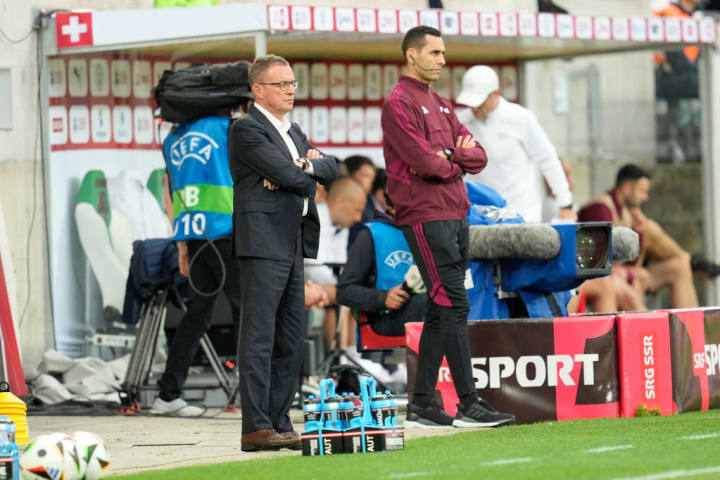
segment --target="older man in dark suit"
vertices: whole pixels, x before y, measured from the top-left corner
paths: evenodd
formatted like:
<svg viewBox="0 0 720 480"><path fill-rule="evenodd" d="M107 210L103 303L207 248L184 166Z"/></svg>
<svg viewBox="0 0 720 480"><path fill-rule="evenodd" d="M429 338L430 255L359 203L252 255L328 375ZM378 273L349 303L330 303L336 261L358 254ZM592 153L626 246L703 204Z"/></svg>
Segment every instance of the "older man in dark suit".
<svg viewBox="0 0 720 480"><path fill-rule="evenodd" d="M249 71L250 83L256 102L246 116L232 124L229 141L229 163L234 185L233 254L241 260L242 320L240 343L240 388L242 415L241 450L249 451L300 447L299 435L294 431L288 413L297 387L302 359L302 344L307 331L304 304L303 257L316 258L318 249L319 221L314 198L317 181L329 185L337 175L336 158L322 154L310 143L297 124L292 124L284 117L293 107L296 83L293 71L286 60L277 56L270 55L256 59Z"/></svg>

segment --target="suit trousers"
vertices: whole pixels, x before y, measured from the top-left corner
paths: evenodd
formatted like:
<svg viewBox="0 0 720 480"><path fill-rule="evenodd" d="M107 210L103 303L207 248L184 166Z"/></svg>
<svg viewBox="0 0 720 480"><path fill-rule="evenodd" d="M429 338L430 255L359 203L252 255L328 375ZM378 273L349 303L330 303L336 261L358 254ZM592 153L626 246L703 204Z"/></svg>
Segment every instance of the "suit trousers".
<svg viewBox="0 0 720 480"><path fill-rule="evenodd" d="M304 306L304 280L301 231L297 231L295 250L282 260L250 257L240 257L242 294L242 321L239 356L240 374L240 391L242 415L242 434L248 434L262 429L273 428L279 432L293 431L293 427L288 413L298 387L303 355L303 342L307 334L307 323Z"/></svg>
<svg viewBox="0 0 720 480"><path fill-rule="evenodd" d="M412 402L425 407L432 402L443 355L447 360L458 396L465 405L478 399L472 374L467 322L469 311L469 302L464 284L469 258L469 228L467 220L442 220L401 227L424 282L430 299L420 340L417 375Z"/></svg>
<svg viewBox="0 0 720 480"><path fill-rule="evenodd" d="M188 310L179 324L173 337L169 350L165 370L159 382L159 397L165 401L171 401L181 396L183 386L186 380L189 368L199 348L199 342L210 326L219 293L212 296L205 296L194 292L187 305ZM210 292L218 288L221 280L221 260L226 270L226 278L223 291L230 302L234 324L240 321L241 292L240 287L240 265L239 260L231 257L231 241L228 237L213 240L220 254L220 258L209 244L202 249L193 263L190 274L194 285L202 292ZM193 258L202 246L207 244L205 240L188 240L187 244L189 257Z"/></svg>

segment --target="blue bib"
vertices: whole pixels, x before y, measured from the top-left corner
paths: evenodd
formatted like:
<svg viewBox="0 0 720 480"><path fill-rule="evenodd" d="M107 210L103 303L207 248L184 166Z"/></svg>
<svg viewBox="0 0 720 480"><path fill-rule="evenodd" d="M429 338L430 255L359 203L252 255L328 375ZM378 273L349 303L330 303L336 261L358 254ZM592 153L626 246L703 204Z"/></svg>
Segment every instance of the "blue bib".
<svg viewBox="0 0 720 480"><path fill-rule="evenodd" d="M173 226L173 235L175 240L204 239L206 235L211 238L230 236L232 232L233 184L228 164L228 132L230 119L221 117L206 117L190 123L176 125L163 143L163 151L171 178L170 187L172 193L174 217Z"/></svg>
<svg viewBox="0 0 720 480"><path fill-rule="evenodd" d="M399 228L382 222L371 222L367 224L374 241L377 276L375 288L382 290L389 290L403 283L406 272L415 262L402 232Z"/></svg>

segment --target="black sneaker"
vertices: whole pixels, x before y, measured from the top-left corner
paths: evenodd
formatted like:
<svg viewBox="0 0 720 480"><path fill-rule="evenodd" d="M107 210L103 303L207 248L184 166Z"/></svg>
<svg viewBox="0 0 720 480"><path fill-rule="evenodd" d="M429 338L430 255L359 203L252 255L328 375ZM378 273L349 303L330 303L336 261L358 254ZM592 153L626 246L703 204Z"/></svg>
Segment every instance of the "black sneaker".
<svg viewBox="0 0 720 480"><path fill-rule="evenodd" d="M454 419L434 403L426 407L422 407L408 402L405 425L410 427L435 428L452 427Z"/></svg>
<svg viewBox="0 0 720 480"><path fill-rule="evenodd" d="M497 411L492 404L484 399L479 397L478 401L482 407L491 412L497 412ZM458 406L459 408L459 403Z"/></svg>
<svg viewBox="0 0 720 480"><path fill-rule="evenodd" d="M704 273L709 279L713 279L720 275L720 265L714 262L712 262L704 258L696 256L693 256L691 262L691 267L694 272Z"/></svg>
<svg viewBox="0 0 720 480"><path fill-rule="evenodd" d="M493 407L486 402L482 401L490 408L486 408L479 400L468 407L463 407L458 403L458 410L453 425L459 428L486 427L496 427L507 424L515 423L516 419L514 415L495 411Z"/></svg>

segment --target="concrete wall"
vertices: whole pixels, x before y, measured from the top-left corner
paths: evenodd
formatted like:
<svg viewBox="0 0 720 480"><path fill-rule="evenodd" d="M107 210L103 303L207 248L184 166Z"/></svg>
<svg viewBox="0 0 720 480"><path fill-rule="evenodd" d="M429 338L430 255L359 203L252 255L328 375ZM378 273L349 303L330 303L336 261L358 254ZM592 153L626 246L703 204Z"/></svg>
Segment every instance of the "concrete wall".
<svg viewBox="0 0 720 480"><path fill-rule="evenodd" d="M50 294L49 294L43 184L43 168L40 153L38 119L36 51L38 34L34 33L23 41L12 45L0 36L0 68L9 68L11 72L12 106L12 130L0 130L0 199L2 205L17 286L16 299L18 320L21 324L19 331L23 361L26 369L37 364L42 353L53 346ZM47 9L91 9L150 8L153 4L152 0L51 0L19 2L15 0L0 0L0 27L10 39L21 39L31 30L36 11L40 8Z"/></svg>
<svg viewBox="0 0 720 480"><path fill-rule="evenodd" d="M46 230L44 215L43 174L38 137L38 121L36 51L37 34L32 34L28 39L16 44L8 44L4 39L0 40L0 68L11 68L13 126L11 130L0 130L0 200L3 207L17 283L18 316L27 305L20 330L23 360L27 368L36 364L42 352L53 346L47 261ZM569 157L577 166L578 177L589 179L590 175L580 175L583 169L589 171L588 125L580 120L588 116L580 102L575 100L587 95L586 70L594 63L600 72L604 147L603 152L616 157L620 155L622 145L632 137L633 151L640 158L650 158L648 141L654 136L649 126L642 125L638 118L645 116L652 90L648 72L651 66L650 54L633 54L613 57L544 62L531 65L528 71L534 87L527 91L535 91L527 99L547 128L562 154ZM29 31L37 8L52 9L119 9L152 8L153 0L52 0L34 1L0 0L0 28L11 38L19 39ZM558 4L577 14L646 15L649 11L649 0L556 0ZM573 101L571 113L564 115L553 113L551 92L556 72L565 72L569 75ZM444 0L445 8L456 10L497 10L499 3L492 0ZM536 0L504 0L501 5L504 11L536 10ZM425 8L428 2L412 0L396 0L392 8ZM357 6L357 0L339 0L334 2L317 2L341 6ZM388 2L373 0L363 4L369 7L386 7ZM593 191L586 179L578 186L578 193ZM309 4L306 0L274 1L270 3L289 4ZM222 3L244 3L227 0Z"/></svg>
<svg viewBox="0 0 720 480"><path fill-rule="evenodd" d="M560 156L572 165L576 182L576 201L583 204L591 195L611 187L617 167L630 161L641 164L648 164L653 161L655 144L654 111L654 84L652 54L648 52L578 58L570 61L558 60L527 63L525 71L526 94L525 103L536 114L552 140ZM567 110L559 110L565 97Z"/></svg>

